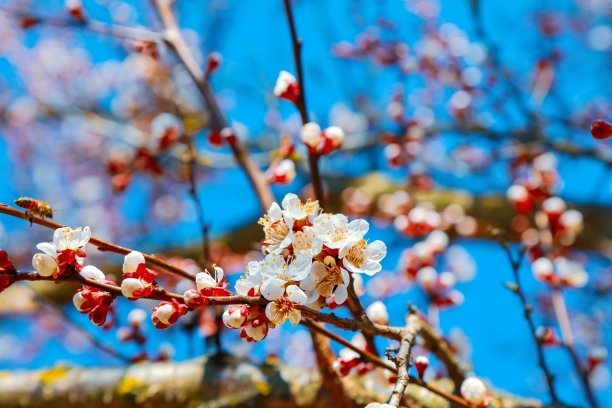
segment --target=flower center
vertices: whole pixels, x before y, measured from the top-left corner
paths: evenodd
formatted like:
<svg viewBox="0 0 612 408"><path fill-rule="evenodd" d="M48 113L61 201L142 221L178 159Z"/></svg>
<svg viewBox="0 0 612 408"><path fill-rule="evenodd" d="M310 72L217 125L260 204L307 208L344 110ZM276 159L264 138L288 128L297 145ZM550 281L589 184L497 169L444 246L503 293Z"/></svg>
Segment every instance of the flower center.
<svg viewBox="0 0 612 408"><path fill-rule="evenodd" d="M348 255L347 253L347 258L351 263L357 267L360 267L366 260L366 250L367 242L363 239L361 239L350 249Z"/></svg>
<svg viewBox="0 0 612 408"><path fill-rule="evenodd" d="M283 220L273 221L266 217L262 217L260 220L260 224L264 226L264 232L265 236L264 245L269 246L276 246L280 245L287 236L289 232L289 228Z"/></svg>

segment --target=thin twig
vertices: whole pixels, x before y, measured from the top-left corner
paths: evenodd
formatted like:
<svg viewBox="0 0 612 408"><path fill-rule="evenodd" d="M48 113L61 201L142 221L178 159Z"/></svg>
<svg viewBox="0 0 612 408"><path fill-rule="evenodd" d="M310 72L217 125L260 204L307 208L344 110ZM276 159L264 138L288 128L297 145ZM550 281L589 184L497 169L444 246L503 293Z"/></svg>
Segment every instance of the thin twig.
<svg viewBox="0 0 612 408"><path fill-rule="evenodd" d="M394 407L399 407L404 395L406 388L410 381L410 377L408 371L410 367L411 353L412 348L415 342L415 332L414 328L407 328L405 333L402 337L399 349L394 359L397 369L397 380L388 404Z"/></svg>
<svg viewBox="0 0 612 408"><path fill-rule="evenodd" d="M0 213L19 218L50 229L57 229L64 226L46 219L32 215L27 213L13 208L0 202ZM156 256L151 254L143 254L146 261L151 264L156 265L172 273L187 279L193 280L194 276L188 272L163 260ZM92 245L96 246L98 250L113 252L119 254L126 255L133 251L132 249L113 244L96 237L92 236L89 241Z"/></svg>
<svg viewBox="0 0 612 408"><path fill-rule="evenodd" d="M584 392L589 402L590 408L596 408L599 406L589 380L589 374L581 362L574 345L574 340L565 300L562 292L560 288L554 288L552 296L554 312L561 330L562 338L564 347L569 353L584 390Z"/></svg>
<svg viewBox="0 0 612 408"><path fill-rule="evenodd" d="M538 358L538 363L545 377L547 386L553 403L557 404L559 400L554 387L554 378L545 360L542 343L538 337L535 324L532 315L533 309L528 303L521 282L519 270L525 251L523 247L516 260L513 255L510 248L506 242L500 242L507 255L510 262L515 282L515 286L511 290L519 297L524 313L525 319L529 327L530 333L535 344Z"/></svg>

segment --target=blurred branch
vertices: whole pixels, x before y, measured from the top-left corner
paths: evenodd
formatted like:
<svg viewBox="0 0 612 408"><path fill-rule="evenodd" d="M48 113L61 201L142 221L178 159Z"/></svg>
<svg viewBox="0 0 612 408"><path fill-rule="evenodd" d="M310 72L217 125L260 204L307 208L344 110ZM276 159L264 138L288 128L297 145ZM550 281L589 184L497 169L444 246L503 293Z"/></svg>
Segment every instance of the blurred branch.
<svg viewBox="0 0 612 408"><path fill-rule="evenodd" d="M144 28L119 25L115 24L109 24L87 18L83 21L72 18L66 18L43 15L26 10L13 9L5 6L0 6L0 11L10 17L18 19L32 19L33 22L61 28L80 28L120 38L158 43L163 42L163 36L159 33Z"/></svg>
<svg viewBox="0 0 612 408"><path fill-rule="evenodd" d="M305 86L301 53L302 45L302 40L298 37L291 5L291 0L284 0L285 11L289 25L294 58L299 86L299 93L297 106L301 116L302 124L309 123L305 92ZM325 197L319 169L319 157L317 152L308 149L308 161L311 174L311 180L315 196L321 206L325 209Z"/></svg>
<svg viewBox="0 0 612 408"><path fill-rule="evenodd" d="M537 330L532 315L533 311L532 307L528 304L521 281L519 270L525 253L523 248L515 259L510 248L506 242L502 241L501 244L506 253L511 266L515 282L512 286L508 286L511 291L517 295L521 302L525 319L529 327L529 330L536 347L538 359L538 363L544 375L551 399L553 404L558 404L559 400L554 385L554 378L548 366L544 356L543 346L537 334Z"/></svg>
<svg viewBox="0 0 612 408"><path fill-rule="evenodd" d="M165 42L183 64L194 81L205 102L211 118L211 128L218 131L229 126L224 116L207 79L184 39L169 0L154 0L155 7L165 28ZM241 141L236 138L235 142L229 143L235 158L247 176L256 194L263 211L267 211L274 199L269 183L265 175L252 160L248 151Z"/></svg>
<svg viewBox="0 0 612 408"><path fill-rule="evenodd" d="M397 368L397 378L396 383L390 398L389 405L393 407L399 407L404 395L406 388L410 381L410 377L408 371L411 365L411 352L415 342L415 328L413 327L407 326L401 340L399 349L393 359ZM462 403L461 405L469 407L470 403ZM452 400L450 401L457 402Z"/></svg>

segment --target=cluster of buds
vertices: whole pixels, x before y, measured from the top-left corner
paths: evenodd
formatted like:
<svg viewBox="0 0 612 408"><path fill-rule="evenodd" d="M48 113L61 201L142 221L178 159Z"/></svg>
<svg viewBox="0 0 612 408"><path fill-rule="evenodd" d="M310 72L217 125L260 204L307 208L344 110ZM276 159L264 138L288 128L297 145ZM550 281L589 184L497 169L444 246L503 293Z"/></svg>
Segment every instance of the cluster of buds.
<svg viewBox="0 0 612 408"><path fill-rule="evenodd" d="M155 279L157 273L147 268L146 267L145 259L143 254L137 251L133 251L125 256L122 269L123 277L121 284L121 289L124 296L130 300L134 300L139 298L148 297L153 293L157 286Z"/></svg>
<svg viewBox="0 0 612 408"><path fill-rule="evenodd" d="M180 140L184 133L183 126L179 118L172 114L168 113L162 113L157 115L151 123L151 127L152 141L150 146L153 151L161 152L166 150L175 145Z"/></svg>
<svg viewBox="0 0 612 408"><path fill-rule="evenodd" d="M394 223L395 228L400 232L411 237L421 236L429 233L439 228L442 223L442 218L438 212L425 206L417 205L410 210L407 214L400 214L395 218Z"/></svg>
<svg viewBox="0 0 612 408"><path fill-rule="evenodd" d="M532 272L534 277L538 280L556 288L580 288L585 286L589 278L583 266L579 263L568 259L564 257L558 257L551 261L549 258L541 257L532 262Z"/></svg>
<svg viewBox="0 0 612 408"><path fill-rule="evenodd" d="M189 289L184 294L185 303L191 308L197 308L207 304L207 297L226 296L232 295L231 293L227 288L228 286L223 269L217 266L214 266L214 274L211 274L206 271L197 273L196 278L196 283L197 289Z"/></svg>
<svg viewBox="0 0 612 408"><path fill-rule="evenodd" d="M356 375L363 375L373 370L375 365L363 359L361 355L348 348L343 348L340 352L338 358L333 362L333 367L340 376L347 376L352 371L354 371ZM370 351L364 337L358 332L351 341L352 344L362 350Z"/></svg>
<svg viewBox="0 0 612 408"><path fill-rule="evenodd" d="M274 95L278 98L287 100L297 105L300 95L300 86L296 78L290 73L286 71L282 70L279 74L274 89Z"/></svg>
<svg viewBox="0 0 612 408"><path fill-rule="evenodd" d="M431 304L441 307L448 307L457 306L463 303L463 294L454 288L457 281L456 276L450 272L446 272L438 273L435 268L429 266L420 269L416 275L416 281L427 295Z"/></svg>
<svg viewBox="0 0 612 408"><path fill-rule="evenodd" d="M7 253L3 250L0 250L0 293L2 292L14 283L15 279L16 269L13 264L8 257Z"/></svg>
<svg viewBox="0 0 612 408"><path fill-rule="evenodd" d="M244 275L236 284L237 293L244 296L261 296L270 302L264 308L247 306L233 307L225 311L224 320L227 326L233 328L242 328L242 337L249 341L260 340L266 336L269 329L288 321L295 325L301 320L301 306L305 305L318 309L331 303L342 304L347 300L351 273L373 275L381 270L380 262L386 254L386 245L380 241L367 242L364 237L369 228L368 222L360 219L349 222L345 215L321 213L318 202L308 201L304 203L294 194L286 194L281 206L274 202L266 215L259 220L265 236L261 246L266 256L264 260L250 262Z"/></svg>
<svg viewBox="0 0 612 408"><path fill-rule="evenodd" d="M557 170L557 158L551 153L543 153L534 155L526 151L524 154L520 154L511 164L511 170L516 181L507 191L507 198L515 207L518 213L523 214L530 214L537 205L550 196L556 185L559 178Z"/></svg>
<svg viewBox="0 0 612 408"><path fill-rule="evenodd" d="M85 284L82 289L78 290L73 297L73 304L80 313L85 314L89 314L89 318L92 323L97 326L101 326L106 323L107 317L113 303L114 297L112 294L96 287L90 286ZM94 266L86 265L80 272L82 277L113 286L117 286L114 282L106 280L104 273Z"/></svg>
<svg viewBox="0 0 612 408"><path fill-rule="evenodd" d="M305 124L304 124L300 132L300 139L307 147L311 153L315 153L319 155L323 155L328 154L340 148L344 142L345 134L341 128L337 126L332 126L322 130L318 124L314 122L310 122Z"/></svg>
<svg viewBox="0 0 612 408"><path fill-rule="evenodd" d="M166 329L172 325L189 310L189 307L181 303L177 299L173 299L170 301L163 301L157 306L153 308L151 319L157 329Z"/></svg>
<svg viewBox="0 0 612 408"><path fill-rule="evenodd" d="M401 167L418 157L422 151L425 132L425 128L417 121L411 120L406 123L404 127L404 134L400 137L390 134L386 134L382 136L383 141L387 143L384 149L384 154L390 167L394 168ZM403 120L403 106L397 114L391 113L398 116L398 119ZM392 102L389 106L395 106L400 102Z"/></svg>
<svg viewBox="0 0 612 408"><path fill-rule="evenodd" d="M75 271L81 271L86 254L84 250L91 236L91 232L89 227L73 229L69 227L63 227L55 230L52 242L46 242L40 243L36 246L41 252L34 255L32 261L32 265L39 275L47 277L52 276L57 279L60 276L69 276Z"/></svg>
<svg viewBox="0 0 612 408"><path fill-rule="evenodd" d="M436 263L436 257L441 254L447 249L449 241L448 235L444 232L439 230L434 230L425 239L417 243L411 248L404 250L401 257L399 268L410 281L416 279L417 273L422 269L426 267L433 267Z"/></svg>
<svg viewBox="0 0 612 408"><path fill-rule="evenodd" d="M492 398L486 387L483 382L479 379L475 377L467 377L463 382L460 388L461 394L465 400L473 406L477 408L483 408L488 406Z"/></svg>

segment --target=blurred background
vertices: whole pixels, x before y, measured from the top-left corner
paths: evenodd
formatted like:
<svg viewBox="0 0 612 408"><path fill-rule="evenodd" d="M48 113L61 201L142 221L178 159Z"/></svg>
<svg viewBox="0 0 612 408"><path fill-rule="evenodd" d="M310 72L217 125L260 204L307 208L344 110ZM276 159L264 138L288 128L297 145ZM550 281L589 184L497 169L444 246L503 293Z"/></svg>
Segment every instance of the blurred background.
<svg viewBox="0 0 612 408"><path fill-rule="evenodd" d="M437 265L455 274L462 302L440 311L440 328L477 375L517 395L546 399L547 392L518 299L502 285L513 273L497 238L508 240L516 251L527 227L504 196L511 185L533 172L533 159L546 153L546 165L555 175L546 187L584 215L584 231L565 246L567 256L580 262L590 276L586 288L565 291L579 351L584 357L591 349L612 346L612 263L612 148L610 141L591 138L591 122L611 117L612 3L607 0L514 1L424 0L295 0L294 12L303 47L306 95L311 118L323 127L337 125L347 133L343 148L320 161L330 209L370 220L370 239L382 239L390 249L381 273L364 281L364 305L383 300L392 324L403 324L407 302L427 310L428 296L406 273L406 252L423 238L405 232L406 213L417 204L436 211L452 242ZM94 235L123 246L166 255L169 260L191 270L200 271L202 230L198 217L199 205L208 229L209 260L223 266L233 283L249 260L262 258L257 245L263 236L256 222L263 213L243 171L235 164L230 148L211 144L209 116L191 77L165 44L115 36L108 27L140 27L149 35L163 28L151 2L98 0L73 1L0 1L0 202L10 204L19 196L31 196L53 205L55 222L72 226L90 226ZM274 85L280 70L295 71L289 32L282 1L183 0L174 5L183 36L202 68L216 51L223 59L209 78L223 113L260 168L271 176L281 157L295 162L296 178L272 187L278 201L288 192L310 196L308 167L298 135L302 122L294 106L273 96ZM187 359L214 351L215 316L208 310L162 332L147 319L144 324L145 344L121 340L129 311L139 307L149 312L156 302L118 300L114 327L97 328L72 307L70 291L57 284L16 285L0 295L0 370L39 369L63 363L84 366L123 366L126 359ZM284 363L298 367L315 367L306 331L284 326L258 345L243 343L235 332L222 331L224 349L261 361L274 354ZM0 214L0 246L22 270L29 270L36 243L51 240L52 232ZM584 407L584 394L566 351L555 347L545 349L562 400ZM533 278L527 261L520 270L538 325L555 326L548 288ZM160 138L176 123L192 137L197 164L191 168L189 146L181 142L159 149ZM610 365L602 364L591 376L600 403L612 400ZM88 260L109 274L120 273L122 256L90 250ZM182 293L183 285L164 275L165 287ZM189 188L192 169L200 202L196 205ZM120 351L121 357L104 352L96 342ZM86 23L75 17L74 7L81 7ZM283 148L295 142L290 155ZM434 361L433 372L443 367Z"/></svg>

